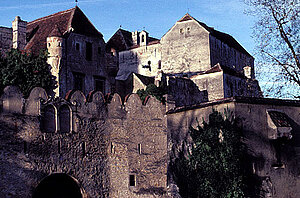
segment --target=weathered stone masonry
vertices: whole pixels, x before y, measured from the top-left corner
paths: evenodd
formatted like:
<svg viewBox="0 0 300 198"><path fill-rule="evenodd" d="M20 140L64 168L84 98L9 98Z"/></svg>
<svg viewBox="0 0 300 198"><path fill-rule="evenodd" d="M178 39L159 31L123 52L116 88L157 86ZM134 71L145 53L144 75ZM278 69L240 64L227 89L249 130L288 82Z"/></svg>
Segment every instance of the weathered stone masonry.
<svg viewBox="0 0 300 198"><path fill-rule="evenodd" d="M167 174L167 140L166 119L163 106L155 98L149 98L145 106L135 94L128 96L124 106L117 94L112 97L108 105L101 92L94 92L87 98L79 91L69 94L66 99L58 98L49 100L44 90L40 88L34 89L28 99L24 101L15 87L7 87L1 99L1 125L0 129L1 139L1 181L7 182L1 182L0 197L31 197L44 177L58 173L63 173L74 178L82 192L82 197L151 197L155 195L161 197L166 196ZM130 179L133 175L135 184L130 184ZM36 108L33 103L42 108ZM69 111L69 118L65 116ZM64 131L69 127L70 131ZM50 109L54 109L54 113Z"/></svg>

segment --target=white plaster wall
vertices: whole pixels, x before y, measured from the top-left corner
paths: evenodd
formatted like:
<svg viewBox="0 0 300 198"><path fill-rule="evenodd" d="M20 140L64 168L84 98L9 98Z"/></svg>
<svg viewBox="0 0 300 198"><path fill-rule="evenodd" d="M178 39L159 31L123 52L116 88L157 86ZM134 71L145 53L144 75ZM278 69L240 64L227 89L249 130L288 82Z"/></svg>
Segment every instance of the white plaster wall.
<svg viewBox="0 0 300 198"><path fill-rule="evenodd" d="M195 21L193 20L188 20L190 21L178 22L163 36L161 40L162 50L162 68L165 73L174 73L191 72L204 71L210 69L210 61L209 38L209 32L206 30Z"/></svg>
<svg viewBox="0 0 300 198"><path fill-rule="evenodd" d="M146 76L156 76L159 70L158 68L158 64L161 59L161 46L158 42L158 44L154 44L145 46L143 46L129 50L120 52L119 55L119 70L117 75L117 79L120 80L126 80L128 76L128 74L132 72L140 74ZM151 71L147 68L143 68L143 66L148 65L148 61L151 61Z"/></svg>

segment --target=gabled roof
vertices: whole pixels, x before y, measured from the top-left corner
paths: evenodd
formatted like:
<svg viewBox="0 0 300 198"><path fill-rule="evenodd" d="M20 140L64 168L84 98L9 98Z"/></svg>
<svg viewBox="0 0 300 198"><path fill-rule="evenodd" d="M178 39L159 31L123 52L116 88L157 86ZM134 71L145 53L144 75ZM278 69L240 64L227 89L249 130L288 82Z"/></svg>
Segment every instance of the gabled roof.
<svg viewBox="0 0 300 198"><path fill-rule="evenodd" d="M229 46L241 52L250 56L251 56L234 38L228 34L218 31L213 28L208 26L204 23L199 21L194 18L188 13L186 13L181 19L176 22L183 22L191 20L195 21L204 28L213 36L217 38L219 40L225 43Z"/></svg>
<svg viewBox="0 0 300 198"><path fill-rule="evenodd" d="M113 48L118 51L122 51L137 47L140 45L134 45L133 42L132 37L132 33L126 30L119 28L116 32L109 40L107 43L106 47L106 51L109 52L111 48ZM159 43L159 39L157 39L152 37L148 37L148 44L151 45L149 44Z"/></svg>
<svg viewBox="0 0 300 198"><path fill-rule="evenodd" d="M92 37L98 37L102 38L103 36L93 25L84 14L77 5L76 7L47 16L37 19L31 22L27 23L27 44L24 50L28 50L34 53L38 53L40 49L46 48L46 39L49 35L56 34L60 32L64 35L67 33L73 32L76 33Z"/></svg>
<svg viewBox="0 0 300 198"><path fill-rule="evenodd" d="M120 28L115 33L108 41L106 45L106 51L109 52L110 52L110 49L113 48L118 51L123 51L129 49L129 47L133 45L132 39L131 32L124 30Z"/></svg>

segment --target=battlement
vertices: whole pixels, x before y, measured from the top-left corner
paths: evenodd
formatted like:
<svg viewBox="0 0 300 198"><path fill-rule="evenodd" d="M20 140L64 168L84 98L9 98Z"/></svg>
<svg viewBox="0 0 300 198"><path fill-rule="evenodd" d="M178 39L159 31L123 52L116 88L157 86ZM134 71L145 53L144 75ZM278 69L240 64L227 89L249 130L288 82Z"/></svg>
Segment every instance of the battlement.
<svg viewBox="0 0 300 198"><path fill-rule="evenodd" d="M129 119L137 119L136 115L142 115L144 119L162 118L166 111L165 105L161 104L156 98L149 96L143 102L137 94L130 94L126 96L124 102L117 93L112 95L108 93L105 97L100 91L93 91L88 94L87 97L80 91L70 90L64 98L59 97L55 98L49 97L44 89L36 86L31 92L28 98L25 99L19 88L15 86L7 86L4 90L4 92L0 98L0 112L7 114L20 114L32 116L37 116L41 117L41 130L47 132L60 132L78 131L78 119L83 118L106 119L106 118Z"/></svg>

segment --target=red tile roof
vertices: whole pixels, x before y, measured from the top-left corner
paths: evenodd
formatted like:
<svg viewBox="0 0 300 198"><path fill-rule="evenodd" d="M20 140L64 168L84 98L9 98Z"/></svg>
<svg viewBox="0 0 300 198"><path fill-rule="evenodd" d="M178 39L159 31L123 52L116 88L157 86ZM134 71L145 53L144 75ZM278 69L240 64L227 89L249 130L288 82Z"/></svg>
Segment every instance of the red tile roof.
<svg viewBox="0 0 300 198"><path fill-rule="evenodd" d="M76 5L76 7L47 16L37 19L31 22L27 23L27 44L25 49L34 53L38 53L42 49L46 49L46 40L49 35L53 37L53 34L57 34L60 32L64 37L68 33L72 32L92 37L98 37L102 38L103 36L92 24L80 9Z"/></svg>

